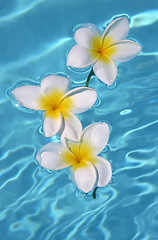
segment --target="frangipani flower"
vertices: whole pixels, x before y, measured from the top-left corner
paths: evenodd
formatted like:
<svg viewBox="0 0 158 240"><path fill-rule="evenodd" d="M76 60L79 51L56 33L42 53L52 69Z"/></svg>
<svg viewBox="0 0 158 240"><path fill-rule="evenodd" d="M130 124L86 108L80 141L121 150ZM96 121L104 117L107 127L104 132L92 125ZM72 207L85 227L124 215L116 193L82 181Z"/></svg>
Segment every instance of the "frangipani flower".
<svg viewBox="0 0 158 240"><path fill-rule="evenodd" d="M117 74L117 69L116 65L114 61L119 62L123 62L128 61L136 56L141 50L141 48L139 44L133 41L129 40L123 40L127 37L129 30L129 20L125 17L120 17L109 24L105 30L102 35L100 31L96 25L90 23L84 24L80 28L75 31L74 38L77 44L71 49L68 55L67 61L67 65L72 67L79 68L84 68L93 65L93 70L95 75L103 82L109 85L113 83L116 78Z"/></svg>
<svg viewBox="0 0 158 240"><path fill-rule="evenodd" d="M59 76L55 75L51 75L44 78L41 82L41 86L27 85L19 87L12 91L13 95L18 102L25 107L35 110L40 110L44 111L44 121L43 126L44 132L46 137L51 137L59 132L61 135L61 137L70 137L69 135L71 135L70 139L75 140L78 138L78 132L82 131L82 126L80 120L73 113L79 113L87 111L95 102L97 97L96 91L90 88L83 87L79 87L67 92L68 88L70 84L70 80L64 77Z"/></svg>
<svg viewBox="0 0 158 240"><path fill-rule="evenodd" d="M86 193L92 190L95 184L100 187L106 186L110 181L112 175L112 171L110 163L106 160L100 156L96 156L104 149L108 141L109 135L109 129L108 125L104 122L95 123L90 125L82 132L80 136L80 140L76 142L67 139L63 144L59 143L48 143L37 153L36 158L40 165L45 168L51 170L57 170L65 168L70 167L70 172L73 183L82 191Z"/></svg>

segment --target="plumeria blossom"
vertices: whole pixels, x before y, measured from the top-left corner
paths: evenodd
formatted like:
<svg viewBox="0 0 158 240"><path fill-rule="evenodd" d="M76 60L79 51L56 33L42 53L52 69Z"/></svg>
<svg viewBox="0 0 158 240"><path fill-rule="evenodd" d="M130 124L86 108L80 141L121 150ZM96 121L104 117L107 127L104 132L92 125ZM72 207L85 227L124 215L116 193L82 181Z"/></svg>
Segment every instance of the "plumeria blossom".
<svg viewBox="0 0 158 240"><path fill-rule="evenodd" d="M59 143L49 143L42 147L40 151L36 154L36 159L41 166L47 169L52 170L57 170L65 168L70 167L70 172L73 183L82 191L86 193L92 190L95 184L100 187L104 187L111 181L112 171L110 163L102 157L97 155L102 151L106 145L108 141L109 135L109 126L104 122L99 122L90 125L82 132L81 132L79 141L73 141L66 139L66 141Z"/></svg>
<svg viewBox="0 0 158 240"><path fill-rule="evenodd" d="M93 70L95 75L103 82L109 85L113 83L116 78L117 74L117 68L115 62L124 62L128 61L136 56L141 50L141 48L139 44L133 41L129 40L125 40L128 34L129 30L129 20L125 17L121 17L116 19L110 23L102 34L96 25L90 23L84 24L80 28L75 31L74 38L77 44L73 46L68 55L67 61L67 65L72 67L79 68L84 68L93 65Z"/></svg>
<svg viewBox="0 0 158 240"><path fill-rule="evenodd" d="M90 88L83 87L79 87L69 91L67 90L70 86L70 80L67 78L55 75L51 75L44 78L41 82L41 86L27 85L19 87L12 91L14 98L22 105L27 108L44 111L44 118L43 127L46 138L53 136L59 132L62 138L67 137L71 139L71 140L78 139L78 133L82 130L82 126L80 120L74 115L77 113L85 112L95 103L97 96L96 91Z"/></svg>

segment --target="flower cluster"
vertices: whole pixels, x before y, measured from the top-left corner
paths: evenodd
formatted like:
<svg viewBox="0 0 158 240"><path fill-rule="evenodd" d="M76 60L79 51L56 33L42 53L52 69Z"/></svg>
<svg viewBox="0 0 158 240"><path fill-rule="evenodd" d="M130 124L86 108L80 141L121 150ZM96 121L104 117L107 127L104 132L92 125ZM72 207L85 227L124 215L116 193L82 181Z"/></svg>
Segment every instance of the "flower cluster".
<svg viewBox="0 0 158 240"><path fill-rule="evenodd" d="M57 170L70 167L70 172L73 183L82 191L86 193L93 190L94 186L103 187L107 185L110 181L112 176L111 164L106 160L100 156L98 156L105 147L109 138L109 127L107 123L103 122L94 123L88 126L82 131L82 125L76 114L84 112L91 108L97 99L97 94L95 90L88 87L90 77L94 74L103 82L109 85L113 83L117 75L117 68L115 62L125 62L135 57L141 50L140 44L130 40L125 40L128 34L129 28L129 23L127 17L120 17L110 23L103 33L93 24L83 24L80 28L75 31L74 38L76 45L72 47L67 58L67 65L76 68L83 68L93 65L85 87L78 87L71 90L71 82L69 78L59 76L54 74L46 77L41 81L41 86L26 85L18 87L12 91L14 98L23 106L30 109L43 111L44 118L43 125L44 134L47 138L59 134L60 136L60 143L57 142L49 143L42 147L36 155L37 162L44 168L52 170Z"/></svg>

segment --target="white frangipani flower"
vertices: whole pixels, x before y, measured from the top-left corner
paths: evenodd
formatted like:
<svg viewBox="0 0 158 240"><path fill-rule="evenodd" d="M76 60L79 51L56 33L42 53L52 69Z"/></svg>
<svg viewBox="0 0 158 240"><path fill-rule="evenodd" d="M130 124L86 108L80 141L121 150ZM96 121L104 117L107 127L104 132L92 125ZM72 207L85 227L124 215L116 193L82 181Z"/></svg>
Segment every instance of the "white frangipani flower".
<svg viewBox="0 0 158 240"><path fill-rule="evenodd" d="M141 50L141 46L137 43L133 41L129 40L125 40L128 34L129 30L129 20L125 17L120 17L110 23L102 34L96 25L90 23L84 24L80 28L75 31L74 38L77 44L73 46L68 55L67 61L67 65L72 67L79 68L84 68L93 65L93 70L95 75L103 82L109 85L113 83L116 78L117 74L117 69L116 65L114 61L119 62L124 62L128 61L138 55Z"/></svg>
<svg viewBox="0 0 158 240"><path fill-rule="evenodd" d="M42 147L40 151L36 154L36 159L41 166L47 169L52 170L57 170L72 166L71 167L70 170L71 177L74 184L82 191L86 193L92 190L95 184L100 187L106 186L111 180L112 174L111 164L106 160L100 156L96 156L104 149L108 141L109 135L109 129L108 125L104 122L99 122L89 125L80 135L80 140L76 142L66 139L63 144L61 143L49 143Z"/></svg>
<svg viewBox="0 0 158 240"><path fill-rule="evenodd" d="M12 93L15 99L22 105L27 108L35 110L40 110L44 111L44 120L43 127L46 138L53 136L59 132L62 138L66 137L72 140L78 139L78 134L82 130L82 126L80 120L74 115L77 113L85 112L95 103L97 96L96 91L90 88L84 87L79 87L67 92L70 85L70 80L67 78L55 75L51 75L44 78L41 82L41 86L27 85L19 87L13 90Z"/></svg>

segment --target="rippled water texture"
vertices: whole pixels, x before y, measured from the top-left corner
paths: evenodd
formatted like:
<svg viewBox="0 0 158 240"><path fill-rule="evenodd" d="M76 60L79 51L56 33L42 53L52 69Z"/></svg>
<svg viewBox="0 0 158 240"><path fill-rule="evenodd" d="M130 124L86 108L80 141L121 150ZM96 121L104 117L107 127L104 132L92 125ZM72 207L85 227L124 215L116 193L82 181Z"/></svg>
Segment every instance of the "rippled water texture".
<svg viewBox="0 0 158 240"><path fill-rule="evenodd" d="M0 135L0 239L11 240L105 240L158 240L158 234L158 88L158 0L136 0L129 1L117 0L82 0L78 1L70 0L40 0L1 0L0 5L0 81L1 85L0 94L0 112L1 118ZM16 105L10 94L11 90L21 84L38 84L43 77L51 73L65 73L73 79L73 86L84 86L88 72L74 72L66 67L66 60L67 52L73 44L73 28L80 23L92 22L97 25L103 30L106 24L112 17L121 14L127 14L130 18L130 29L129 38L137 40L143 47L142 53L134 59L128 62L120 64L118 68L119 74L114 85L108 87L95 78L91 79L90 86L96 89L98 93L98 100L92 109L83 114L79 115L84 127L95 121L106 121L111 127L110 139L108 145L102 155L112 163L113 177L111 182L107 187L96 190L96 199L93 199L92 194L85 195L77 190L71 181L68 170L63 170L56 172L49 172L40 168L35 161L35 152L48 142L59 140L55 137L49 139L44 137L41 127L43 118L39 112L29 111Z"/></svg>

